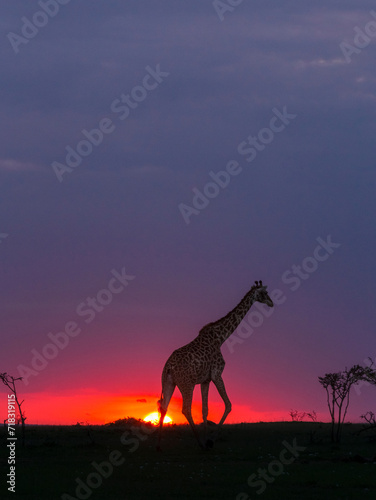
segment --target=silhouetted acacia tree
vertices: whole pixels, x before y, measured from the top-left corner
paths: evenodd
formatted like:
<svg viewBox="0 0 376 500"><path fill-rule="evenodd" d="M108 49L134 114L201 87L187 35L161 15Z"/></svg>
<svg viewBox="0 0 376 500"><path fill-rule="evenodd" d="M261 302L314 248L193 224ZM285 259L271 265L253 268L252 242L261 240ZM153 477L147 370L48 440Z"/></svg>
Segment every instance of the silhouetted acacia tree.
<svg viewBox="0 0 376 500"><path fill-rule="evenodd" d="M319 377L319 381L326 391L327 395L327 402L331 418L331 436L332 442L339 442L341 435L342 425L345 419L349 405L350 399L350 392L352 387L361 381L365 381L376 385L376 370L372 368L373 362L370 366L363 367L359 365L355 365L349 369L336 373L328 373L323 377Z"/></svg>
<svg viewBox="0 0 376 500"><path fill-rule="evenodd" d="M22 426L22 446L26 445L25 444L25 423L26 417L21 407L24 401L19 402L16 386L16 381L22 380L22 377L16 378L4 372L5 373L0 373L0 378L2 381L11 391L14 394L16 403L18 408Z"/></svg>

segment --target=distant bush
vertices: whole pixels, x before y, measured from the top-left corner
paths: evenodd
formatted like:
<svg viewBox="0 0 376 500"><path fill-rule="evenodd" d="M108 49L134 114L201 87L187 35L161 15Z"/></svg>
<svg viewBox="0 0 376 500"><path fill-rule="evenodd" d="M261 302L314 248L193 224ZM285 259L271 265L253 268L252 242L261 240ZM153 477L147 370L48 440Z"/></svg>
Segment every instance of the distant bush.
<svg viewBox="0 0 376 500"><path fill-rule="evenodd" d="M153 428L154 427L152 423L150 422L145 422L145 421L141 419L137 419L133 417L128 417L116 420L117 421L110 422L105 424L105 426L114 427L124 427L128 428L129 427L136 426L141 427L141 426Z"/></svg>
<svg viewBox="0 0 376 500"><path fill-rule="evenodd" d="M315 411L313 410L310 412L300 412L297 410L291 410L289 414L291 418L292 421L296 422L300 422L304 421L305 418L310 420L314 422L317 422L317 415Z"/></svg>
<svg viewBox="0 0 376 500"><path fill-rule="evenodd" d="M361 417L365 422L366 423L363 427L360 432L362 432L367 430L371 430L376 431L376 416L374 412L370 411L369 411L362 415L361 416Z"/></svg>

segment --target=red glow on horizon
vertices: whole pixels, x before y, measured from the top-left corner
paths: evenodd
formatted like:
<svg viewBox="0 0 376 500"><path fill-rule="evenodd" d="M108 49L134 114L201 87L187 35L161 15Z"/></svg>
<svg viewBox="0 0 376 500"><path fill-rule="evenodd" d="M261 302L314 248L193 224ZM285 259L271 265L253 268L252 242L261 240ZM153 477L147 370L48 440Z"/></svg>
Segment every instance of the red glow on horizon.
<svg viewBox="0 0 376 500"><path fill-rule="evenodd" d="M103 393L93 390L87 390L75 395L67 394L41 393L30 393L25 395L23 407L27 417L27 424L52 425L73 425L79 422L95 425L102 425L120 419L131 417L142 420L148 415L158 411L157 404L160 394L123 395ZM252 411L249 407L233 404L233 409L225 423L231 423L288 420L288 414L275 411L263 412ZM187 419L181 414L182 400L178 395L172 398L167 412L174 424L187 424ZM208 419L218 423L224 410L223 402L209 402L209 414ZM196 423L202 422L202 414L201 401L197 400L192 403L192 417Z"/></svg>

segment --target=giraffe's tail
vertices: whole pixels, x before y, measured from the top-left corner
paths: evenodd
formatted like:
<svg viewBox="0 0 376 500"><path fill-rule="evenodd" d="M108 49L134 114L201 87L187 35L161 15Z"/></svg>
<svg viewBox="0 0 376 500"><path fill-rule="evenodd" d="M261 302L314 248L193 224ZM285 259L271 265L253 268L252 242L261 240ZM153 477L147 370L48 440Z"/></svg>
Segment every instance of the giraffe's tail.
<svg viewBox="0 0 376 500"><path fill-rule="evenodd" d="M161 405L163 401L163 390L162 390L160 399L157 402L158 408L158 412L161 413Z"/></svg>
<svg viewBox="0 0 376 500"><path fill-rule="evenodd" d="M164 392L167 379L167 378L169 374L169 369L166 364L163 370L162 375L162 385L161 396L159 400L157 402L158 407L158 411L161 415L162 414L162 410L165 414L165 410L162 405L165 401L165 396Z"/></svg>
<svg viewBox="0 0 376 500"><path fill-rule="evenodd" d="M162 406L161 406L163 402L163 391L165 376L165 366L162 373L162 386L160 399L157 401L158 409L159 414L161 414L162 410Z"/></svg>

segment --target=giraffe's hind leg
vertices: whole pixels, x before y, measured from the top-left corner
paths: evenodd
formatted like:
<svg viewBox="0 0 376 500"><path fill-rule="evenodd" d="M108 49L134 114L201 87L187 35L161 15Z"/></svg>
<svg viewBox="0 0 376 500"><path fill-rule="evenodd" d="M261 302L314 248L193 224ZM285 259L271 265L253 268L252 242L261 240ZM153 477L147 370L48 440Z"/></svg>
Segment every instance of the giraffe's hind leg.
<svg viewBox="0 0 376 500"><path fill-rule="evenodd" d="M159 430L158 437L157 450L159 451L161 450L160 445L161 441L163 424L165 416L166 415L168 406L176 386L171 377L167 376L163 384L162 389L162 398L158 401L159 407L160 416L159 423Z"/></svg>

